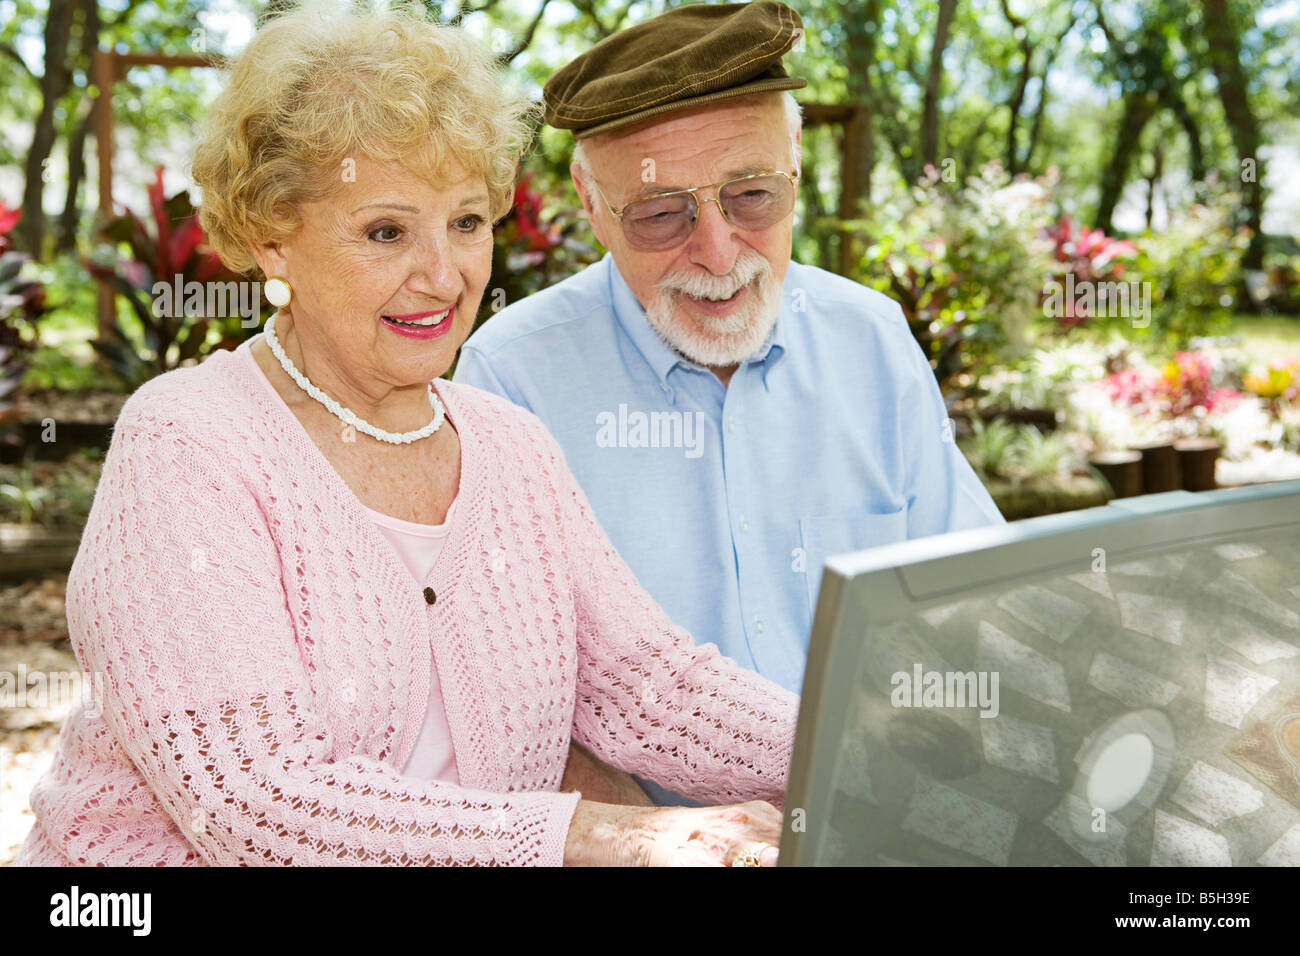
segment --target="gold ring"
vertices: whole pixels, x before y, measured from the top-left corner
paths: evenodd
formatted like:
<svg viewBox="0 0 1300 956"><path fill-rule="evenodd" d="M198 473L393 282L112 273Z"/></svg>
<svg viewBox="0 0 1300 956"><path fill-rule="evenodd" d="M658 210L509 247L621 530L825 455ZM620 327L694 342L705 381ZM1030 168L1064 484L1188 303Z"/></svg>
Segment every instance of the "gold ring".
<svg viewBox="0 0 1300 956"><path fill-rule="evenodd" d="M755 848L750 848L739 854L734 858L730 866L737 867L757 867L761 865L761 853L770 846L766 844L760 844Z"/></svg>

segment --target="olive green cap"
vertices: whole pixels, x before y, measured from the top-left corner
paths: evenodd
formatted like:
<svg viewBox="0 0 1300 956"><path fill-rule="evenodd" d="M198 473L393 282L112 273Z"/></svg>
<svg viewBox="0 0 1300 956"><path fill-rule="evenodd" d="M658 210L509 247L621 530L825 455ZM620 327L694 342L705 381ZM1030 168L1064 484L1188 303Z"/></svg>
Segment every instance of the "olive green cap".
<svg viewBox="0 0 1300 956"><path fill-rule="evenodd" d="M605 38L552 76L544 88L545 121L554 127L571 130L578 139L630 126L682 109L752 93L798 89L808 85L805 79L789 76L780 60L804 32L798 12L775 0L756 0L750 3L721 4L701 3L679 7Z"/></svg>

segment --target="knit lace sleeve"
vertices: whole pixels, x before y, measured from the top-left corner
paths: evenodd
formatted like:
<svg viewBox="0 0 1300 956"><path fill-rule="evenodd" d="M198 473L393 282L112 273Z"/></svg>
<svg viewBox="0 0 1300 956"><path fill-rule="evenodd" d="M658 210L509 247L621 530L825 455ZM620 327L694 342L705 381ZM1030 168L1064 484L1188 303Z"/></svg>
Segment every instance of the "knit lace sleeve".
<svg viewBox="0 0 1300 956"><path fill-rule="evenodd" d="M282 560L258 501L221 456L165 423L137 418L119 422L68 588L67 609L72 640L85 669L104 674L103 714L114 736L186 839L209 864L560 864L577 794L493 793L401 776L387 763L360 754L334 759L334 738L305 670L284 588Z"/></svg>
<svg viewBox="0 0 1300 956"><path fill-rule="evenodd" d="M549 439L553 473L559 497L563 536L574 579L578 625L578 678L574 739L608 763L656 782L693 799L719 805L761 798L782 806L793 747L799 697L721 654L715 644L696 645L689 633L676 625L642 587L601 528L583 491L568 468L558 444Z"/></svg>

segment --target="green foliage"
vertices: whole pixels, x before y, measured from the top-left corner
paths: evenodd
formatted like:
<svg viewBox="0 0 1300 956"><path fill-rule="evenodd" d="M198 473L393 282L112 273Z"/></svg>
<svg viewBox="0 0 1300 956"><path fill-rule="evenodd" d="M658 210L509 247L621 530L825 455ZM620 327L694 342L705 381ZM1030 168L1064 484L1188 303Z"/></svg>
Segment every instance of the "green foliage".
<svg viewBox="0 0 1300 956"><path fill-rule="evenodd" d="M39 333L30 337L35 346L30 355L22 386L36 389L53 388L68 391L85 389L121 391L124 384L100 367L90 341L97 333L96 285L76 255L66 254L53 257L47 262L31 266L32 276L43 282L47 291L48 313L40 320ZM123 321L130 322L129 308L119 297L118 304Z"/></svg>
<svg viewBox="0 0 1300 956"><path fill-rule="evenodd" d="M1072 470L1074 454L1065 436L1052 432L1045 433L1033 425L1018 426L998 417L987 422L975 415L971 420L971 435L961 443L962 450L982 480L1007 479L1013 481L1054 480L1062 477Z"/></svg>
<svg viewBox="0 0 1300 956"><path fill-rule="evenodd" d="M1036 426L1030 425L1023 428L1017 437L1017 445L1013 456L1023 469L1028 478L1055 478L1064 471L1071 453L1068 444L1062 436L1051 432L1044 434Z"/></svg>
<svg viewBox="0 0 1300 956"><path fill-rule="evenodd" d="M1232 314L1240 308L1237 296L1241 258L1250 240L1247 234L1232 227L1232 218L1238 195L1217 189L1208 201L1177 212L1165 230L1145 234L1136 241L1141 253L1135 268L1144 281L1151 282L1152 320L1147 335L1171 348L1186 348L1193 337L1225 332Z"/></svg>
<svg viewBox="0 0 1300 956"><path fill-rule="evenodd" d="M76 528L84 526L92 505L95 491L102 468L103 452L95 449L80 449L67 462L37 462L30 451L19 465L0 465L0 524L37 524L50 528Z"/></svg>
<svg viewBox="0 0 1300 956"><path fill-rule="evenodd" d="M33 515L43 508L45 503L52 494L52 489L34 482L29 470L23 470L18 483L0 483L0 499L6 512L12 510L15 520L9 523L32 524Z"/></svg>
<svg viewBox="0 0 1300 956"><path fill-rule="evenodd" d="M1015 363L1009 363L981 376L978 383L978 404L981 409L1063 409L1070 389L1077 385L1098 382L1108 373L1108 364L1120 360L1127 350L1127 343L1117 337L1100 344L1087 341L1036 349Z"/></svg>
<svg viewBox="0 0 1300 956"><path fill-rule="evenodd" d="M121 380L106 373L93 361L80 361L68 347L41 346L33 351L23 382L24 387L34 389L54 389L73 392L89 390L102 391L122 391L125 387Z"/></svg>
<svg viewBox="0 0 1300 956"><path fill-rule="evenodd" d="M1049 199L1050 180L1013 180L994 162L959 188L932 175L908 193L895 195L878 206L869 222L858 224L875 238L864 254L858 279L899 300L916 338L934 366L940 383L947 384L957 375L990 362L996 354L1018 354L1026 348L1028 329L1038 313L1044 277L1051 267L1051 243L1044 237L1053 220Z"/></svg>
<svg viewBox="0 0 1300 956"><path fill-rule="evenodd" d="M971 419L971 437L961 445L974 468L984 480L1007 476L1012 463L1017 435L1015 426L1003 419L995 419L987 423L977 416Z"/></svg>
<svg viewBox="0 0 1300 956"><path fill-rule="evenodd" d="M897 191L878 204L871 219L850 225L875 237L862 259L858 279L898 300L941 385L966 384L1004 366L1016 366L1032 347L1071 337L1076 327L1092 337L1117 337L1172 351L1189 347L1193 338L1223 332L1236 308L1241 258L1249 238L1230 224L1237 196L1220 188L1211 189L1205 201L1173 214L1168 228L1121 243L1084 228L1075 233L1067 221L1056 222L1059 186L1054 177L1011 177L994 161L961 185L945 183L935 170L909 192ZM1086 285L1093 294L1110 282L1123 286L1120 307L1075 308L1067 298L1067 316L1061 318L1052 296L1079 296ZM1011 404L1041 403L1043 395L1020 394ZM1063 287L1065 271L1080 282Z"/></svg>

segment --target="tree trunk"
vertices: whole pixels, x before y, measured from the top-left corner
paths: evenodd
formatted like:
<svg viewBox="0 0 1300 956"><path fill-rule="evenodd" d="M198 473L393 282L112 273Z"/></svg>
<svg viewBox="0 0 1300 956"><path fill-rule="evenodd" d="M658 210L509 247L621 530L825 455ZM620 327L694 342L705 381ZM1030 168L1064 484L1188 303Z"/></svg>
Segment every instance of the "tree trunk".
<svg viewBox="0 0 1300 956"><path fill-rule="evenodd" d="M1040 138L1041 126L1045 108L1045 103L1047 92L1047 73L1051 65L1050 56L1045 67L1040 86L1039 104L1034 114L1030 129L1029 139L1022 160L1014 171L1033 171L1033 160Z"/></svg>
<svg viewBox="0 0 1300 956"><path fill-rule="evenodd" d="M1072 18L1065 28L1055 37L1055 41L1046 52L1044 65L1041 74L1039 97L1031 128L1029 142L1019 168L1032 171L1034 155L1038 146L1048 93L1048 84L1050 73L1056 57L1066 37L1074 28L1076 20Z"/></svg>
<svg viewBox="0 0 1300 956"><path fill-rule="evenodd" d="M1246 76L1241 63L1239 31L1229 9L1228 0L1202 0L1211 67L1217 80L1219 94L1228 126L1232 132L1240 163L1236 177L1240 182L1247 224L1252 231L1252 240L1241 265L1247 269L1262 269L1263 251L1262 212L1263 208L1261 140L1259 125L1249 101Z"/></svg>
<svg viewBox="0 0 1300 956"><path fill-rule="evenodd" d="M1155 206L1157 186L1162 179L1163 171L1163 150L1158 143L1152 151L1153 164L1152 173L1147 179L1148 192L1145 219L1145 225L1148 233L1152 230Z"/></svg>
<svg viewBox="0 0 1300 956"><path fill-rule="evenodd" d="M851 103L866 104L873 101L869 66L874 62L881 15L880 0L866 0L865 4L840 0L841 15L845 33L849 99ZM875 159L871 117L862 109L845 125L841 193L838 216L842 220L856 219L870 200L870 181ZM854 233L842 229L839 240L837 272L852 278L857 271L860 243Z"/></svg>
<svg viewBox="0 0 1300 956"><path fill-rule="evenodd" d="M1170 76L1169 81L1170 85L1164 95L1165 102L1183 129L1188 141L1189 157L1189 174L1195 187L1203 184L1206 178L1206 171L1203 148L1198 123L1187 106L1183 97L1173 85L1175 81Z"/></svg>
<svg viewBox="0 0 1300 956"><path fill-rule="evenodd" d="M68 142L68 178L64 207L60 215L55 250L61 253L75 250L81 214L80 189L85 173L85 145L88 133L94 123L94 105L79 122Z"/></svg>
<svg viewBox="0 0 1300 956"><path fill-rule="evenodd" d="M949 31L956 7L956 0L940 0L936 30L928 69L924 96L921 138L923 163L937 167L939 146L938 102L941 93L943 70L942 57L948 41Z"/></svg>
<svg viewBox="0 0 1300 956"><path fill-rule="evenodd" d="M85 172L85 144L87 136L93 125L95 105L99 100L93 100L90 108L77 124L68 142L68 179L63 210L59 218L56 252L74 251L81 214L80 191ZM89 85L94 52L98 44L100 25L97 0L81 0L83 18L79 60Z"/></svg>
<svg viewBox="0 0 1300 956"><path fill-rule="evenodd" d="M885 142L891 149L904 180L913 184L924 174L919 152L913 148L916 142L915 130L907 123L898 118L903 109L898 99L889 87L889 79L878 69L878 64L873 70L874 80L870 88L870 100L867 105L873 118L878 123Z"/></svg>
<svg viewBox="0 0 1300 956"><path fill-rule="evenodd" d="M827 212L820 190L816 162L816 144L812 140L809 128L804 128L799 187L803 195L805 214L808 220L804 225L816 238L817 260L814 264L823 269L833 269L833 260L830 246L830 235L833 230L827 228Z"/></svg>
<svg viewBox="0 0 1300 956"><path fill-rule="evenodd" d="M1024 99L1029 81L1032 75L1032 57L1034 49L1029 37L1029 31L1022 20L1013 15L1010 8L1009 0L1001 0L1001 7L1005 18L1013 28L1021 30L1023 35L1020 41L1020 48L1023 60L1016 87L1007 105L1010 111L1007 138L1006 165L1008 172L1014 175L1019 171L1018 151L1016 143L1018 126Z"/></svg>
<svg viewBox="0 0 1300 956"><path fill-rule="evenodd" d="M959 167L963 171L973 169L980 138L987 129L989 119L998 108L995 106L982 115L974 131L968 138L964 145Z"/></svg>
<svg viewBox="0 0 1300 956"><path fill-rule="evenodd" d="M75 4L70 0L50 0L44 34L44 72L40 82L42 101L40 112L34 124L32 142L26 159L24 171L25 180L23 201L24 215L18 227L25 246L34 258L41 259L45 225L42 201L46 160L50 158L56 135L54 113L59 100L67 90L71 74L67 55Z"/></svg>
<svg viewBox="0 0 1300 956"><path fill-rule="evenodd" d="M1149 92L1134 90L1125 95L1123 116L1117 132L1115 148L1109 163L1102 173L1101 194L1094 227L1110 234L1112 227L1112 217L1126 181L1133 157L1137 150L1142 131L1155 112L1155 99Z"/></svg>

